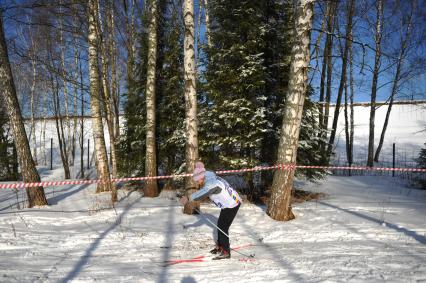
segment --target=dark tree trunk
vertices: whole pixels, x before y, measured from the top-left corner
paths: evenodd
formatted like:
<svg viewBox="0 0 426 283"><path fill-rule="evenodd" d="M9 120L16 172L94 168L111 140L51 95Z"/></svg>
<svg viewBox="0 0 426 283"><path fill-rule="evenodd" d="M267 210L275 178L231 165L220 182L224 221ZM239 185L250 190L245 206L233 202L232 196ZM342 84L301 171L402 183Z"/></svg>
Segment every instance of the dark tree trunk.
<svg viewBox="0 0 426 283"><path fill-rule="evenodd" d="M40 182L40 177L36 168L35 163L32 157L28 139L25 131L24 124L16 92L9 61L7 47L3 27L3 21L1 11L0 12L0 90L4 98L9 117L9 120L12 128L18 157L21 168L22 177L24 182ZM29 207L47 205L48 203L44 193L44 189L40 186L26 189L29 203Z"/></svg>

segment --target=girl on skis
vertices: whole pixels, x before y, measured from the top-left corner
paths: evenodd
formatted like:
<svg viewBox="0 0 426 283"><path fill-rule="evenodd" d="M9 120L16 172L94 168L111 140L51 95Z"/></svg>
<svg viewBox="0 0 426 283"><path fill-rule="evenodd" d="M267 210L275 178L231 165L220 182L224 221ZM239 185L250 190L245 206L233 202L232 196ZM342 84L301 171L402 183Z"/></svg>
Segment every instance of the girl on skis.
<svg viewBox="0 0 426 283"><path fill-rule="evenodd" d="M208 197L213 203L221 209L217 224L218 228L218 237L216 247L210 251L213 254L218 254L213 260L226 259L231 257L229 238L229 229L238 211L241 204L241 199L237 192L231 187L227 181L218 176L213 172L205 170L203 162L196 162L193 174L193 178L197 185L200 189L196 192L190 195L189 200L187 196L182 197L180 201L184 205L189 201L199 201Z"/></svg>

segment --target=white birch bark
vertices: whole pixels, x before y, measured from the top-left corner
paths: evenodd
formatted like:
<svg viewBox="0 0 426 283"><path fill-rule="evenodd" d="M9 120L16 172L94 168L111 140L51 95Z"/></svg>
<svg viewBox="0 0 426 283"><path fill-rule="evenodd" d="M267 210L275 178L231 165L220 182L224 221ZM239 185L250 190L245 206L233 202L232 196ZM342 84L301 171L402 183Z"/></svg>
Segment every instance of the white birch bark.
<svg viewBox="0 0 426 283"><path fill-rule="evenodd" d="M303 108L307 86L309 61L310 55L309 50L310 36L310 32L312 24L313 8L313 0L299 0L295 19L295 36L292 51L292 61L290 69L289 82L289 88L285 106L277 162L280 164L295 164ZM271 196L266 213L272 218L281 221L290 220L294 218L290 203L294 174L294 170L277 170L274 175Z"/></svg>
<svg viewBox="0 0 426 283"><path fill-rule="evenodd" d="M376 100L377 92L377 87L379 74L381 59L381 49L383 17L383 7L384 3L383 0L378 0L376 4L377 17L376 21L375 40L375 62L374 66L372 83L371 98L370 112L369 127L369 140L368 147L367 166L373 167L374 163L374 141L375 137L374 133L375 125Z"/></svg>
<svg viewBox="0 0 426 283"><path fill-rule="evenodd" d="M96 30L97 22L96 24L98 13L97 14L98 0L89 0L88 7L88 20L89 32L88 36L89 50L89 64L90 86L90 94L91 98L90 103L91 113L93 117L92 122L94 140L97 165L98 178L102 179L105 183L99 183L97 187L97 192L110 191L112 187L112 201L113 203L117 201L117 194L114 186L111 186L110 179L110 173L108 163L107 153L104 136L100 99L101 85L98 63L98 51L99 41Z"/></svg>
<svg viewBox="0 0 426 283"><path fill-rule="evenodd" d="M194 35L194 11L193 0L185 0L183 9L184 15L185 34L184 35L184 77L185 83L184 88L186 115L186 167L187 173L192 173L198 158L198 133L197 110L196 83L196 79ZM194 205L199 208L199 203L188 202L184 209L184 213L188 214L192 214ZM190 194L195 187L195 184L191 177L187 178L185 186Z"/></svg>
<svg viewBox="0 0 426 283"><path fill-rule="evenodd" d="M208 0L204 0L205 17L206 33L208 46L210 49L211 45L211 41L210 26L210 16L209 11L210 13L209 7Z"/></svg>
<svg viewBox="0 0 426 283"><path fill-rule="evenodd" d="M157 0L152 0L151 3L150 21L148 41L148 59L147 74L146 97L146 142L145 176L157 176L156 140L155 138L156 132L155 130L156 126L156 87L156 72L157 50ZM145 196L154 197L158 195L158 189L157 180L147 180L145 184L145 188L144 190Z"/></svg>

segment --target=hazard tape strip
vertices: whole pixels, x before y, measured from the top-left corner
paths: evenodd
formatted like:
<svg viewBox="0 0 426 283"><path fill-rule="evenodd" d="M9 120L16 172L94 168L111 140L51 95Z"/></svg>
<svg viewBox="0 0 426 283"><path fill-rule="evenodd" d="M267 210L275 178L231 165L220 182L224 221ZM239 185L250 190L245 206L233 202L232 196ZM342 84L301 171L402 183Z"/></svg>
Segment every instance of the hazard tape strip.
<svg viewBox="0 0 426 283"><path fill-rule="evenodd" d="M180 174L176 175L154 176L121 178L116 178L109 180L91 179L93 180L77 180L55 181L50 181L30 183L21 182L15 183L4 183L0 184L0 189L12 188L13 189L19 189L31 187L37 187L60 186L69 185L92 184L118 183L123 182L152 180L169 179L173 179L185 177L192 177L194 174ZM345 166L313 166L289 164L277 164L279 165L267 166L257 166L252 168L248 168L231 170L224 170L216 171L216 174L222 175L225 174L231 174L249 172L273 170L277 169L282 170L309 169L336 170L354 170L377 171L388 171L411 172L426 172L426 169L416 168L400 168L378 167L371 167L357 166L353 167Z"/></svg>

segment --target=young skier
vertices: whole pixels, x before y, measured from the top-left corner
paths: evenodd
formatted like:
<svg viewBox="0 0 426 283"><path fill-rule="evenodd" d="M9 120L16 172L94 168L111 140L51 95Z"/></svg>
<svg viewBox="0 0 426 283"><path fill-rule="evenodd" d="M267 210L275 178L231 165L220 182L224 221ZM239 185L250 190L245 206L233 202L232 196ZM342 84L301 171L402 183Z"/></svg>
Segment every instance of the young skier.
<svg viewBox="0 0 426 283"><path fill-rule="evenodd" d="M237 192L231 187L227 181L218 176L213 172L205 170L203 162L196 162L193 174L194 174L193 178L200 190L190 195L189 200L187 196L182 197L180 201L184 205L189 201L198 201L209 197L212 202L221 209L217 225L220 230L218 230L218 237L216 247L210 251L213 254L219 254L213 258L214 260L227 259L231 257L229 238L228 239L229 229L236 215L241 204L241 200Z"/></svg>

